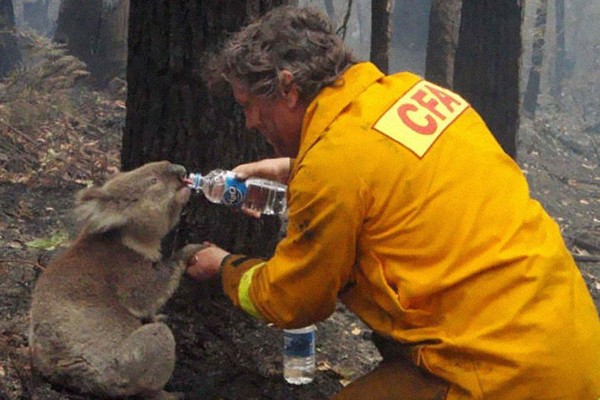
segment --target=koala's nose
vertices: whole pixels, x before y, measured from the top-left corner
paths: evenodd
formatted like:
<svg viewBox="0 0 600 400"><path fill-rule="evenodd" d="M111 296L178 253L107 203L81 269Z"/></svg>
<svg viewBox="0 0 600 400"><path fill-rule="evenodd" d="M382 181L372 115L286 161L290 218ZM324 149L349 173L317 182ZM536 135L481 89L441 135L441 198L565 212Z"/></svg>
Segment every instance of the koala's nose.
<svg viewBox="0 0 600 400"><path fill-rule="evenodd" d="M172 164L170 167L170 171L174 174L181 178L185 178L186 176L186 169L184 166L177 164Z"/></svg>

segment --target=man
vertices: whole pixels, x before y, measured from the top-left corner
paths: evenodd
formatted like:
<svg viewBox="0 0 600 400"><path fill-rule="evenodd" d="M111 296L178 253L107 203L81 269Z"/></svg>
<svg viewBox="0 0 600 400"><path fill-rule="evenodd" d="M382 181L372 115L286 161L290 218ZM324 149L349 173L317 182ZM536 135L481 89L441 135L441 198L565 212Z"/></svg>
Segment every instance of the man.
<svg viewBox="0 0 600 400"><path fill-rule="evenodd" d="M372 63L358 63L342 44L323 15L311 9L287 7L275 9L231 38L215 61L214 70L230 84L235 98L244 110L247 127L259 131L282 157L235 167L239 177L260 176L288 183L288 232L268 261L230 254L216 245L200 251L187 273L200 280L221 272L224 290L235 305L282 328L297 328L328 318L339 300L371 327L384 360L376 369L343 389L334 399L488 399L547 399L595 400L600 398L600 321L589 292L561 237L558 227L528 192L526 181L517 164L501 150L481 118L463 98L407 72L385 77Z"/></svg>

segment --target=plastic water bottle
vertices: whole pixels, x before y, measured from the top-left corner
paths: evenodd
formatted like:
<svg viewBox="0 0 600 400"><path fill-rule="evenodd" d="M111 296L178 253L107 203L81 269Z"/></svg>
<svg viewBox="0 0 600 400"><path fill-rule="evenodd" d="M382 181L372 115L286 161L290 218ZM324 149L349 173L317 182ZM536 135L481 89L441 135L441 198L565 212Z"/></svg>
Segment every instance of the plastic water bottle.
<svg viewBox="0 0 600 400"><path fill-rule="evenodd" d="M203 176L201 173L191 173L188 177L188 186L197 191L202 191L207 199L214 203L221 204L232 207L244 208L264 214L271 215L284 215L287 209L286 194L287 186L277 182L269 180L257 178L249 178L245 180L241 180L237 179L234 172L220 169L216 169Z"/></svg>
<svg viewBox="0 0 600 400"><path fill-rule="evenodd" d="M284 378L288 383L298 385L309 383L313 381L315 372L315 325L311 325L298 329L284 329L283 364L284 370L283 372Z"/></svg>

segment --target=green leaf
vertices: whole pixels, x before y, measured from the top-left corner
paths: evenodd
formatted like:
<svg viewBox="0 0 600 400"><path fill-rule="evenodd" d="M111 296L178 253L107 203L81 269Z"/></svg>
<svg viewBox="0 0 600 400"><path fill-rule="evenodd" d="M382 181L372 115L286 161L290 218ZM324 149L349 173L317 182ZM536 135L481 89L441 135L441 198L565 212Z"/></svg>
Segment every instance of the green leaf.
<svg viewBox="0 0 600 400"><path fill-rule="evenodd" d="M68 242L68 235L64 232L58 232L48 238L41 238L30 241L25 244L29 247L36 249L40 249L50 251L54 250L62 244Z"/></svg>

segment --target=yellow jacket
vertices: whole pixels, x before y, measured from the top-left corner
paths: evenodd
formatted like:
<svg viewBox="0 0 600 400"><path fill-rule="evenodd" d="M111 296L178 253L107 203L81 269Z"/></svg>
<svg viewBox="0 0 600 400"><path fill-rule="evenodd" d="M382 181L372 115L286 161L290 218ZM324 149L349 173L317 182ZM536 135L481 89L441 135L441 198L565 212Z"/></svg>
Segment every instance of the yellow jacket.
<svg viewBox="0 0 600 400"><path fill-rule="evenodd" d="M299 327L325 319L334 311L338 298L376 332L413 346L413 361L452 384L447 399L525 400L540 399L597 400L600 396L600 323L593 301L577 268L563 242L558 226L529 194L527 183L517 164L503 152L477 113L459 96L406 72L386 77L369 62L352 66L341 79L344 84L324 89L310 105L304 119L301 146L292 171L288 190L289 222L287 235L267 262L235 255L226 260L223 271L223 288L236 305L281 327Z"/></svg>

